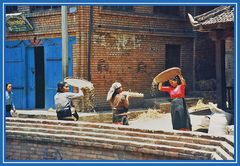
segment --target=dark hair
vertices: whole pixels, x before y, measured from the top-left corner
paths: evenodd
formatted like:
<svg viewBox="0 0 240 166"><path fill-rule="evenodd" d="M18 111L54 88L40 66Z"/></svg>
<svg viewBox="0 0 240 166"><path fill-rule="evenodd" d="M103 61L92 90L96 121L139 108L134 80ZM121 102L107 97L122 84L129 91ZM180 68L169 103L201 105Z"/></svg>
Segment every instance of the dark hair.
<svg viewBox="0 0 240 166"><path fill-rule="evenodd" d="M179 76L176 76L170 79L171 80L176 81L178 85L181 84L181 80L180 80Z"/></svg>
<svg viewBox="0 0 240 166"><path fill-rule="evenodd" d="M58 83L57 86L57 92L62 93L63 91L63 87L65 86L66 82L62 82L62 81Z"/></svg>
<svg viewBox="0 0 240 166"><path fill-rule="evenodd" d="M115 90L112 96L112 100L117 94L119 94L118 90L122 87L120 87L116 89Z"/></svg>
<svg viewBox="0 0 240 166"><path fill-rule="evenodd" d="M6 89L8 85L12 83L7 82L6 85Z"/></svg>

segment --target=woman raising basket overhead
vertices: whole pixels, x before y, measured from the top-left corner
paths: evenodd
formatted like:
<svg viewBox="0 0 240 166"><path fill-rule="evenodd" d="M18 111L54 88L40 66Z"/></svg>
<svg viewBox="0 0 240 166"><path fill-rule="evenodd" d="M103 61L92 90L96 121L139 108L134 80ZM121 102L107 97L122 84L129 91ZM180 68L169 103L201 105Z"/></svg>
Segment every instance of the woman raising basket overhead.
<svg viewBox="0 0 240 166"><path fill-rule="evenodd" d="M179 74L179 75L169 80L168 79L170 86L163 86L161 82L159 84L159 90L164 92L168 92L170 96L171 100L171 113L172 123L173 129L178 130L191 131L192 129L190 118L187 108L185 100L185 90L186 84L185 80L181 74ZM180 80L180 84L178 84L178 77Z"/></svg>

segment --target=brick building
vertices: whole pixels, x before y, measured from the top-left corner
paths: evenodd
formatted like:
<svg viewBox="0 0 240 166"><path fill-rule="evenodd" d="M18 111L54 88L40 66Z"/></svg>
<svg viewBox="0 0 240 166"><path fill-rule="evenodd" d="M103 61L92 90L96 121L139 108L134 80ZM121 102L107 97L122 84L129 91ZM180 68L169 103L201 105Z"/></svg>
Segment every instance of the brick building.
<svg viewBox="0 0 240 166"><path fill-rule="evenodd" d="M109 88L114 81L118 81L122 83L124 89L128 89L146 94L144 98L151 98L150 90L153 78L160 72L167 68L174 66L179 66L187 82L187 93L197 90L196 81L203 79L210 79L215 77L214 72L210 70L206 72L206 68L215 68L214 54L214 44L210 39L207 34L202 34L193 31L186 13L200 14L215 7L174 6L68 6L69 58L69 76L85 78L93 83L95 88L96 104L98 109L109 108L109 104L106 101L106 95ZM53 107L53 97L56 92L56 86L57 82L62 80L61 32L61 6L6 6L6 13L22 13L21 17L28 26L27 29L11 29L7 28L5 46L5 82L13 82L15 97L15 105L20 109L48 108ZM9 22L14 22L14 18L11 18ZM136 103L141 105L142 101Z"/></svg>

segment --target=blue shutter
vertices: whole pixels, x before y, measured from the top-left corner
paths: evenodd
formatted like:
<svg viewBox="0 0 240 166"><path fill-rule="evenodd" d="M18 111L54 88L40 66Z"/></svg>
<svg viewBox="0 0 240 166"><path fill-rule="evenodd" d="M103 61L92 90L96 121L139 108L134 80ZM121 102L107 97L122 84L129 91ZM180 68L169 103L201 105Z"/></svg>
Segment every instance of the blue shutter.
<svg viewBox="0 0 240 166"><path fill-rule="evenodd" d="M54 39L48 39L44 46L45 67L45 108L48 109L52 107L52 108L56 107L54 105L54 96L56 93L57 88L57 84L59 81L63 81L62 74L62 42L61 38L56 38ZM69 37L69 42L68 57L69 55L68 64L68 76L72 76L73 71L72 70L73 66L72 61L72 45L76 42L76 38L74 37Z"/></svg>
<svg viewBox="0 0 240 166"><path fill-rule="evenodd" d="M61 50L62 52L61 46L57 45L53 46L48 46L44 47L44 53L46 58L45 69L45 108L55 107L54 106L54 96L56 93L56 91L57 83L62 80L62 55Z"/></svg>
<svg viewBox="0 0 240 166"><path fill-rule="evenodd" d="M13 97L13 101L17 109L27 108L26 107L26 81L25 54L25 50L23 46L20 41L16 41L14 42L6 42L5 53L5 58L4 56L5 64L5 70L4 68L5 76L5 83L8 82L12 83L14 96Z"/></svg>

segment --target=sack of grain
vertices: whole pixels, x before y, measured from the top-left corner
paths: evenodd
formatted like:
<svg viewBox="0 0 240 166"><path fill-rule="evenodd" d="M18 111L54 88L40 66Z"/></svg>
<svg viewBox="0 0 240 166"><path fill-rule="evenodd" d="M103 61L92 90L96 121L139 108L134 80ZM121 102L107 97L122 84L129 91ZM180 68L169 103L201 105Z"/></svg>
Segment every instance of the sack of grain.
<svg viewBox="0 0 240 166"><path fill-rule="evenodd" d="M210 109L212 113L215 113L224 114L224 116L225 116L227 120L227 124L229 124L230 123L232 118L232 114L225 111L217 107L217 104L216 104L209 102L208 104Z"/></svg>
<svg viewBox="0 0 240 166"><path fill-rule="evenodd" d="M226 132L226 127L228 123L227 120L226 115L221 113L215 113L211 116L210 121L208 133L210 134L217 135L221 136L224 135L228 134Z"/></svg>

